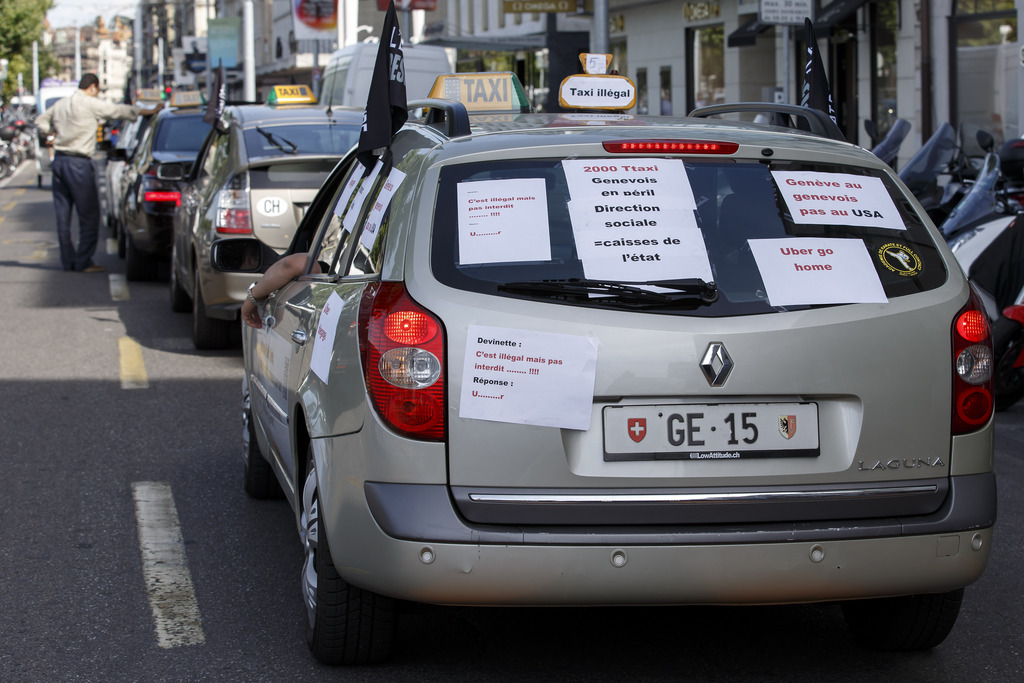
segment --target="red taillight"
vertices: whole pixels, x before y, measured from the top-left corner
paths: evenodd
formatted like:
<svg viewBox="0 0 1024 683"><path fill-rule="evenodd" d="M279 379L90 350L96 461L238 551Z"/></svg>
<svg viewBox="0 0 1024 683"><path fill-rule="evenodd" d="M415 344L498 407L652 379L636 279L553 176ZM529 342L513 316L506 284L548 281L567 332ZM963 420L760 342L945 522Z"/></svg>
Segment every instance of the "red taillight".
<svg viewBox="0 0 1024 683"><path fill-rule="evenodd" d="M652 152L698 154L734 154L738 149L738 143L709 141L683 140L637 140L635 141L605 141L603 145L605 150L610 153L637 153Z"/></svg>
<svg viewBox="0 0 1024 683"><path fill-rule="evenodd" d="M957 315L952 326L953 372L952 435L961 434L973 431L988 422L993 412L993 382L994 358L988 322L981 303L977 296L972 292L971 299Z"/></svg>
<svg viewBox="0 0 1024 683"><path fill-rule="evenodd" d="M984 314L978 310L967 310L959 315L957 322L957 333L968 342L976 343L985 340L989 335L988 323Z"/></svg>
<svg viewBox="0 0 1024 683"><path fill-rule="evenodd" d="M443 441L445 434L445 425L444 336L441 324L434 316L411 299L402 284L386 282L366 289L361 302L359 332L364 375L368 391L375 409L392 429L406 436L428 441Z"/></svg>
<svg viewBox="0 0 1024 683"><path fill-rule="evenodd" d="M222 234L251 234L252 232L250 213L248 209L219 209L215 225L215 232Z"/></svg>
<svg viewBox="0 0 1024 683"><path fill-rule="evenodd" d="M144 201L148 203L151 202L174 202L175 206L180 206L180 192L170 191L146 191L144 194Z"/></svg>

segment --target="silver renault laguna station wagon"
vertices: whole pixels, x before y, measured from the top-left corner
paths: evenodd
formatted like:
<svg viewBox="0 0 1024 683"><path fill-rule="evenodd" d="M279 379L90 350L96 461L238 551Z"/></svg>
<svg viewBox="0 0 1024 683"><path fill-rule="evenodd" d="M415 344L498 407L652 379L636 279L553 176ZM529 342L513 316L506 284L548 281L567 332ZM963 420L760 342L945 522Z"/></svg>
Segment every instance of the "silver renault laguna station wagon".
<svg viewBox="0 0 1024 683"><path fill-rule="evenodd" d="M279 290L262 308L263 328L245 328L245 483L254 497L283 493L292 504L306 557L302 578L311 651L323 662L381 661L391 648L400 601L453 605L747 605L837 601L857 638L875 649L924 649L940 644L953 627L965 587L980 576L989 557L995 513L990 335L977 299L937 231L889 167L855 145L811 133L707 117L669 118L603 114L470 113L459 103L431 99L427 118L408 122L373 168L343 159L310 207L290 251L309 253L307 273ZM236 268L256 251L250 240L218 242L214 257L220 268Z"/></svg>

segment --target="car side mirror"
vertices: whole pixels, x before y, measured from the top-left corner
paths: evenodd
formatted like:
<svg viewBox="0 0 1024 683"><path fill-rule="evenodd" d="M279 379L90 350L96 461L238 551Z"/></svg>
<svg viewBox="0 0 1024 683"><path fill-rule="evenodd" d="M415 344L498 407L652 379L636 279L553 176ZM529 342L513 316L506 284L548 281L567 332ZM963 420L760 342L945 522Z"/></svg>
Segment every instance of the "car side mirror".
<svg viewBox="0 0 1024 683"><path fill-rule="evenodd" d="M262 273L281 257L274 250L255 238L228 238L215 241L211 246L211 262L215 270L222 272Z"/></svg>
<svg viewBox="0 0 1024 683"><path fill-rule="evenodd" d="M163 180L169 180L174 181L184 179L187 169L186 165L181 163L167 163L158 165L156 173L156 178Z"/></svg>

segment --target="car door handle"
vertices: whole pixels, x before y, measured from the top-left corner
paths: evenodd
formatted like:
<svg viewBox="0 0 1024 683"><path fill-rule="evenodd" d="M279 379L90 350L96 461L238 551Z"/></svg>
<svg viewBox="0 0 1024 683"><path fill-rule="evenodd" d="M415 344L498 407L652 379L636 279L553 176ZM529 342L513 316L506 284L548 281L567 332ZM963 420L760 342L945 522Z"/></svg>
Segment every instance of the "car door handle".
<svg viewBox="0 0 1024 683"><path fill-rule="evenodd" d="M301 330L294 330L291 335L292 340L297 344L301 346L305 344L308 338L306 333Z"/></svg>

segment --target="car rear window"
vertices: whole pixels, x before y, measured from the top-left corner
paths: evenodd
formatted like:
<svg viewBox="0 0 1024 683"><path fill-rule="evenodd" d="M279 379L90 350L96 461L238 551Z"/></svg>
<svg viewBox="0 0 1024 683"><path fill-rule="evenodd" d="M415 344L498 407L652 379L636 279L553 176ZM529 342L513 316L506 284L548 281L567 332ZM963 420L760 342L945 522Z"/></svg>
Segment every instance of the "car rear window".
<svg viewBox="0 0 1024 683"><path fill-rule="evenodd" d="M276 162L270 166L260 166L249 169L251 189L316 189L322 185L336 164L334 161L320 160L303 160L301 161L286 161Z"/></svg>
<svg viewBox="0 0 1024 683"><path fill-rule="evenodd" d="M305 154L329 155L341 157L357 142L360 130L358 126L318 124L270 124L258 126L244 130L244 136L247 154L250 159L288 155Z"/></svg>
<svg viewBox="0 0 1024 683"><path fill-rule="evenodd" d="M800 309L818 305L882 301L939 287L947 278L945 267L927 228L887 175L856 167L798 161L784 162L688 161L642 158L571 160L536 159L452 165L442 169L435 211L431 260L434 276L451 287L496 295L588 306L641 308L671 314L722 316ZM718 296L710 302L680 295L681 283L714 282ZM580 292L576 281L601 284ZM616 282L644 290L623 293ZM647 291L666 293L661 301ZM568 292L558 291L568 280Z"/></svg>
<svg viewBox="0 0 1024 683"><path fill-rule="evenodd" d="M210 124L203 121L201 113L193 115L171 115L161 119L154 133L153 151L160 152L185 152L198 153L210 129Z"/></svg>

